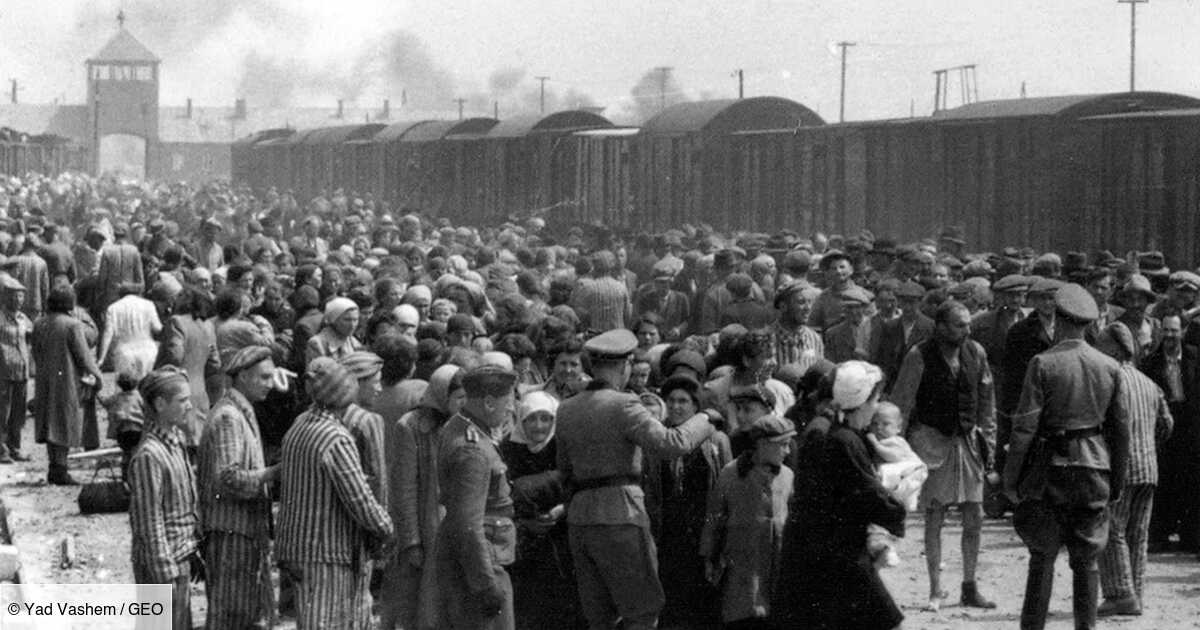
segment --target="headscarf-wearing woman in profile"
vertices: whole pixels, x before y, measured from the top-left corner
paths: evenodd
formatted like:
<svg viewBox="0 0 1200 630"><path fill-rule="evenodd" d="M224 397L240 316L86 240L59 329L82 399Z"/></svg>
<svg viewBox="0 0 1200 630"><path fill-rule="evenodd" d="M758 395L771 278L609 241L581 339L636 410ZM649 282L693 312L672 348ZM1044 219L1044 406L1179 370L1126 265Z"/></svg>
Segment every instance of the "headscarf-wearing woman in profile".
<svg viewBox="0 0 1200 630"><path fill-rule="evenodd" d="M562 475L556 469L555 429L558 400L546 392L532 391L522 397L512 432L499 448L513 487L514 508L518 527L518 559L511 569L514 576L514 607L517 630L555 627L579 627L581 616L568 543L563 504L566 498Z"/></svg>
<svg viewBox="0 0 1200 630"><path fill-rule="evenodd" d="M57 485L76 485L68 472L67 455L70 448L80 446L90 449L99 447L98 429L94 426L84 431L84 404L95 405L91 393L102 381L100 369L87 343L85 324L72 315L75 307L75 294L68 285L50 291L47 302L47 312L35 323L31 351L38 361L34 387L35 442L46 444L49 462L48 482Z"/></svg>
<svg viewBox="0 0 1200 630"><path fill-rule="evenodd" d="M659 571L666 598L661 620L665 628L673 624L694 628L708 627L718 621L719 594L705 579L703 559L700 555L700 540L706 517L707 498L724 466L733 459L729 439L724 433L717 432L691 452L681 457L665 459L648 458L644 476L645 504L650 517L652 530L658 545ZM669 428L680 424L700 411L701 385L686 375L666 379L659 392L666 405L665 423Z"/></svg>
<svg viewBox="0 0 1200 630"><path fill-rule="evenodd" d="M773 624L779 628L803 628L861 630L887 630L898 627L904 618L878 575L867 548L867 525L874 522L900 537L904 533L905 508L884 489L876 475L863 434L875 412L883 386L883 373L878 367L862 361L848 361L837 366L821 394L833 404L815 406L819 414L808 423L797 438L794 494L789 508L780 561L780 578L771 607Z"/></svg>
<svg viewBox="0 0 1200 630"><path fill-rule="evenodd" d="M435 628L438 613L436 603L436 580L433 569L434 545L443 512L439 502L438 469L438 433L443 424L461 410L467 398L462 385L463 369L456 365L442 365L433 372L418 406L387 426L385 434L389 489L388 510L397 528L394 555L385 562L381 591L392 595L381 599L381 627Z"/></svg>

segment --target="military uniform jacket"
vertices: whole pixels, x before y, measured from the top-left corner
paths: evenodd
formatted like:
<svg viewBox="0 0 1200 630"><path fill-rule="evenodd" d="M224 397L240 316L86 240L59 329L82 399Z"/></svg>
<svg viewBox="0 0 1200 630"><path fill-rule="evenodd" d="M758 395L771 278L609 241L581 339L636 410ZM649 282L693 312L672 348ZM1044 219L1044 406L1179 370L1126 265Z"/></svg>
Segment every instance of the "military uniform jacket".
<svg viewBox="0 0 1200 630"><path fill-rule="evenodd" d="M680 456L691 451L711 435L714 429L705 416L699 415L676 427L667 428L644 408L636 395L617 391L598 381L593 381L586 390L562 402L557 413L557 468L576 489L568 507L568 523L574 525L636 525L649 528L650 523L644 504L644 494L639 484L642 474L643 449L654 455L667 458ZM613 480L599 487L580 490L580 486L604 480Z"/></svg>
<svg viewBox="0 0 1200 630"><path fill-rule="evenodd" d="M1016 489L1021 500L1042 498L1046 481L1036 468L1048 466L1077 467L1111 472L1111 488L1120 488L1123 484L1129 453L1130 431L1128 413L1122 402L1123 381L1118 363L1092 347L1082 339L1067 339L1033 358L1026 373L1021 397L1012 421L1012 430L1004 477L1006 488Z"/></svg>
<svg viewBox="0 0 1200 630"><path fill-rule="evenodd" d="M453 417L439 430L438 471L441 503L446 511L440 529L438 545L452 551L471 591L481 591L493 585L496 565L507 566L515 560L516 529L512 519L513 507L506 467L488 431L461 412Z"/></svg>

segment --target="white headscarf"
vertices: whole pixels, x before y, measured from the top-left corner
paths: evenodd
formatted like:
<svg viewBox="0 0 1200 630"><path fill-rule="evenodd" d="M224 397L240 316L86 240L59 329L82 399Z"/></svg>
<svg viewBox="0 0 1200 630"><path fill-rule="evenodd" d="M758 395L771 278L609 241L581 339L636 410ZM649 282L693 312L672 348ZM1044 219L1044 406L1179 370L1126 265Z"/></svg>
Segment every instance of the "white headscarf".
<svg viewBox="0 0 1200 630"><path fill-rule="evenodd" d="M553 416L557 413L558 400L551 395L541 391L531 391L522 396L518 409L518 419L509 438L512 442L526 445L532 453L537 453L543 450L554 437L557 421L552 425L548 435L541 441L534 444L525 433L524 420L532 414L541 411L549 412Z"/></svg>

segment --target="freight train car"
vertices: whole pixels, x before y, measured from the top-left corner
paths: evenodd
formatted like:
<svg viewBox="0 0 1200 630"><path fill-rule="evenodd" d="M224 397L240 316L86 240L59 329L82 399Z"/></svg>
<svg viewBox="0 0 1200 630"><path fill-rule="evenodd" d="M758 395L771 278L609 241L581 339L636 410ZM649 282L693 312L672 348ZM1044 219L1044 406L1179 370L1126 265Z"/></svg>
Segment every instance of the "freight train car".
<svg viewBox="0 0 1200 630"><path fill-rule="evenodd" d="M648 120L635 140L637 157L634 175L634 183L639 226L661 230L687 223L705 222L724 229L760 229L761 220L742 211L740 201L748 192L740 179L742 156L730 152L729 136L735 133L761 129L797 128L824 124L823 120L808 108L791 100L774 97L756 97L739 100L719 100L683 103L670 107Z"/></svg>
<svg viewBox="0 0 1200 630"><path fill-rule="evenodd" d="M468 193L462 198L456 214L468 222L483 223L501 221L510 214L549 208L556 196L555 190L566 185L567 175L556 172L554 156L561 146L561 140L574 131L612 127L612 122L597 114L580 110L568 110L544 116L524 116L501 121L481 137L470 139L447 139L448 143L457 143L461 162L455 166L455 187Z"/></svg>
<svg viewBox="0 0 1200 630"><path fill-rule="evenodd" d="M584 223L601 224L616 227L629 227L635 223L635 199L633 191L633 175L635 159L634 140L641 130L633 127L619 127L574 132L562 140L563 147L555 152L553 169L560 184L552 196L553 208L546 216L558 226L569 226Z"/></svg>
<svg viewBox="0 0 1200 630"><path fill-rule="evenodd" d="M457 121L433 121L416 126L392 143L387 153L385 172L396 193L391 197L398 208L423 210L434 216L459 217L461 208L467 207L474 191L463 184L468 175L460 171L467 164L473 164L470 151L478 149L471 141L484 137L499 122L493 118L471 118Z"/></svg>
<svg viewBox="0 0 1200 630"><path fill-rule="evenodd" d="M1045 248L1177 248L1167 244L1157 216L1187 217L1195 212L1155 191L1174 189L1183 184L1168 180L1168 174L1195 172L1195 159L1180 141L1167 146L1171 135L1162 123L1164 110L1184 112L1200 103L1190 97L1157 93L1118 94L1039 98L971 104L927 118L848 124L768 132L731 134L729 154L741 158L732 179L743 181L736 206L759 221L758 229L789 227L803 231L819 230L852 233L864 228L903 239L924 238L946 225L963 225L972 247L993 248L1014 244ZM1198 117L1175 116L1175 135L1194 128ZM1144 116L1135 134L1129 116Z"/></svg>

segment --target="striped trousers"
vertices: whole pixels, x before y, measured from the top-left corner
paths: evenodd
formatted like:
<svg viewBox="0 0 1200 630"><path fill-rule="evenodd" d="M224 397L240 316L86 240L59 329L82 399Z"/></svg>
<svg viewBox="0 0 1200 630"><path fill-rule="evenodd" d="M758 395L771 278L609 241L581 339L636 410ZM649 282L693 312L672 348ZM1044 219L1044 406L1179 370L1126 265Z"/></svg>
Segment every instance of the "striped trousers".
<svg viewBox="0 0 1200 630"><path fill-rule="evenodd" d="M209 531L205 540L206 584L207 606L206 628L214 630L230 628L246 628L263 626L273 612L273 587L270 581L269 564L269 542L230 532Z"/></svg>
<svg viewBox="0 0 1200 630"><path fill-rule="evenodd" d="M1102 591L1105 599L1121 599L1135 596L1141 601L1143 589L1143 576L1146 562L1148 535L1155 490L1155 484L1139 484L1126 487L1119 501L1109 504L1110 523L1108 544L1100 559L1100 570Z"/></svg>
<svg viewBox="0 0 1200 630"><path fill-rule="evenodd" d="M295 587L297 624L298 630L366 630L370 628L372 599L369 590L371 571L371 562L363 562L360 566L328 563L303 563L299 565L300 579Z"/></svg>

